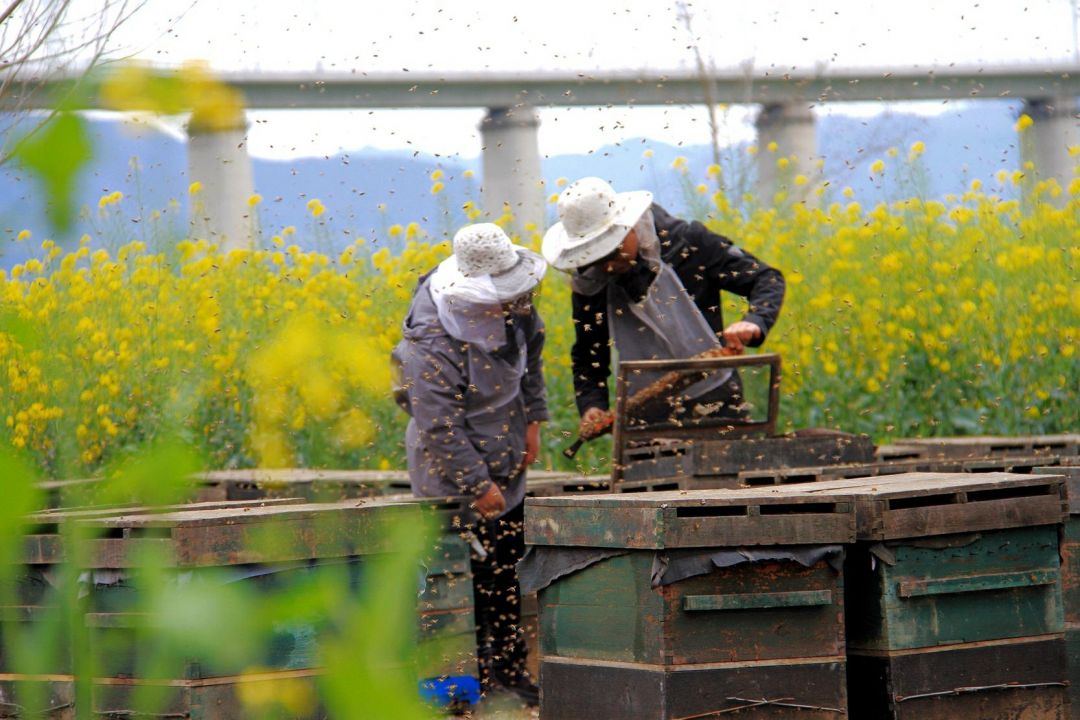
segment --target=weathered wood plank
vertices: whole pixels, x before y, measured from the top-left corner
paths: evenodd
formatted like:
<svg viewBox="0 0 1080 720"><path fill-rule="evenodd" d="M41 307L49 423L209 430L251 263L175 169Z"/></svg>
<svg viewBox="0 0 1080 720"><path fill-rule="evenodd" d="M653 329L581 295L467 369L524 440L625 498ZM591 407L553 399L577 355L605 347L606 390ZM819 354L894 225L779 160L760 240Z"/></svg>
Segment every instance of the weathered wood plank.
<svg viewBox="0 0 1080 720"><path fill-rule="evenodd" d="M89 534L87 568L122 568L134 566L142 547L152 546L163 553L166 562L181 567L258 563L370 554L390 550L385 545L386 532L392 523L415 521L418 510L407 505L372 501L351 501L337 504L261 503L237 508L217 508L173 511L160 513L134 513L77 519L78 526ZM31 534L24 537L24 563L29 564L54 564L64 561L63 537L55 534Z"/></svg>
<svg viewBox="0 0 1080 720"><path fill-rule="evenodd" d="M1011 641L957 645L945 648L874 655L849 654L849 693L852 717L936 720L963 718L1011 719L1015 718L1062 719L1068 717L1066 647L1065 638L1061 634Z"/></svg>
<svg viewBox="0 0 1080 720"><path fill-rule="evenodd" d="M872 463L874 459L874 445L868 437L828 431L826 434L811 436L783 436L770 438L708 441L696 441L693 446L693 474L698 475L730 475L750 470L860 463Z"/></svg>
<svg viewBox="0 0 1080 720"><path fill-rule="evenodd" d="M898 441L899 444L925 447L931 455L943 457L958 457L971 458L998 454L1005 455L1037 454L1050 455L1080 455L1080 434L1056 434L1054 435L1008 436L981 436L926 438L909 438Z"/></svg>
<svg viewBox="0 0 1080 720"><path fill-rule="evenodd" d="M757 489L659 492L526 499L526 542L530 544L630 548L716 547L771 544L829 544L853 541L855 515L850 496L840 493L828 497L818 494L812 496L771 488L766 491Z"/></svg>
<svg viewBox="0 0 1080 720"><path fill-rule="evenodd" d="M541 720L625 720L632 717L665 720L722 717L758 717L776 720L835 720L847 717L847 705L844 660L839 657L826 662L797 660L763 663L692 665L677 668L558 658L542 658L540 670L542 697L540 716Z"/></svg>

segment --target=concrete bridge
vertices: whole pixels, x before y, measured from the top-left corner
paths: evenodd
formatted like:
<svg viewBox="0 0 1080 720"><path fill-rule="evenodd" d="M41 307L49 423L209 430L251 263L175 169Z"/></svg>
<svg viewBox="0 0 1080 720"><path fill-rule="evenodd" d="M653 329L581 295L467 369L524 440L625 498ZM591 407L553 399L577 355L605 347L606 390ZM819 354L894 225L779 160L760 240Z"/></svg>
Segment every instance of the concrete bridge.
<svg viewBox="0 0 1080 720"><path fill-rule="evenodd" d="M486 107L488 112L481 123L484 206L496 218L510 205L518 230L531 223L542 230L545 214L536 108L559 106L685 106L709 102L761 106L756 122L759 146L775 141L783 154L809 161L817 157L817 145L812 107L826 103L872 101L1019 99L1035 122L1023 144L1023 159L1034 161L1043 178L1054 178L1065 185L1072 177L1074 162L1067 149L1080 144L1077 99L1080 95L1080 64L845 70L762 68L730 69L705 76L689 71L503 74L495 73L445 74L404 72L391 74L337 73L226 73L221 79L243 92L249 109L441 108ZM215 133L192 133L189 149L190 177L204 182L211 226L235 244L247 235L246 198L254 191L241 129ZM53 96L39 83L10 87L0 101L0 109L32 106L36 98ZM779 183L771 156L758 166L759 192L770 198Z"/></svg>

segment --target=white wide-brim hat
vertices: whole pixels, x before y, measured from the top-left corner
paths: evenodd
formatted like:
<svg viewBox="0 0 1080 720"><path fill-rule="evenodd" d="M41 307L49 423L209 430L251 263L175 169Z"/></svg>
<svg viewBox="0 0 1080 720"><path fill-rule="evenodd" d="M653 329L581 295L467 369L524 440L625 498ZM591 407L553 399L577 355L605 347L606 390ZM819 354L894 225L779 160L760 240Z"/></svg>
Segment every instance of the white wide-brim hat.
<svg viewBox="0 0 1080 720"><path fill-rule="evenodd" d="M545 259L558 270L569 271L591 264L613 253L652 203L653 197L649 191L636 191L616 193L609 183L597 177L585 177L571 184L560 194L557 205L560 220L545 233L542 245L542 252Z"/></svg>
<svg viewBox="0 0 1080 720"><path fill-rule="evenodd" d="M454 254L442 262L432 279L436 292L482 304L509 302L535 289L546 273L547 263L540 255L526 248L514 245L502 229L490 222L466 226L457 232L453 240Z"/></svg>

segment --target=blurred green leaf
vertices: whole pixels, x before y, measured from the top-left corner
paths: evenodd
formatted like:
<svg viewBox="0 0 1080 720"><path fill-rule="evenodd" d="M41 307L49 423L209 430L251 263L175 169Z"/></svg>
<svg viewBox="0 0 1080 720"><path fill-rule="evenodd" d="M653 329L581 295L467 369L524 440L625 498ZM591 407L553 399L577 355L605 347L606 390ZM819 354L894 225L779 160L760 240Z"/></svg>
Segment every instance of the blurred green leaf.
<svg viewBox="0 0 1080 720"><path fill-rule="evenodd" d="M106 474L107 482L100 499L103 504L119 504L135 502L152 506L178 503L190 498L194 488L192 476L204 468L199 454L193 447L180 440L170 437L161 439L140 449L137 453L120 459Z"/></svg>
<svg viewBox="0 0 1080 720"><path fill-rule="evenodd" d="M73 198L77 175L81 169L93 156L92 146L83 118L71 112L60 112L17 145L14 155L20 163L39 178L49 199L48 212L50 220L60 233L69 230L74 215Z"/></svg>

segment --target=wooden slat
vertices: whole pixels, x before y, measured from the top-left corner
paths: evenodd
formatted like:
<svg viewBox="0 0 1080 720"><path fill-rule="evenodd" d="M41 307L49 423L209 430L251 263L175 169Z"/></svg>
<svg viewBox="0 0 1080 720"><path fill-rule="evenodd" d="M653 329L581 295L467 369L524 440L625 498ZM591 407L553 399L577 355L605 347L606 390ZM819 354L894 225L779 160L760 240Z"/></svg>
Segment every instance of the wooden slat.
<svg viewBox="0 0 1080 720"><path fill-rule="evenodd" d="M391 523L409 521L417 516L418 510L410 505L372 501L350 501L336 504L275 504L259 503L238 508L218 507L157 513L134 513L77 519L78 526L89 534L87 568L120 568L133 566L142 548L151 546L163 552L165 561L175 566L190 567L272 562L369 554L386 551L386 531ZM64 561L63 538L56 534L31 534L24 538L24 562L31 564L54 564Z"/></svg>
<svg viewBox="0 0 1080 720"><path fill-rule="evenodd" d="M983 457L991 455L1017 455L1030 453L1040 455L1067 455L1074 456L1080 454L1080 434L1057 434L1053 435L943 437L939 438L909 438L898 441L899 444L925 447L930 454L945 457L961 457L966 458Z"/></svg>
<svg viewBox="0 0 1080 720"><path fill-rule="evenodd" d="M806 607L832 604L832 592L828 590L817 590L815 591L796 591L765 593L717 595L693 595L684 597L683 609L689 612L696 611L720 611L777 608Z"/></svg>
<svg viewBox="0 0 1080 720"><path fill-rule="evenodd" d="M813 466L860 463L870 463L874 461L874 445L868 437L835 432L831 432L821 435L732 440L699 441L694 444L693 469L694 475L732 475L745 471L759 469L772 469L780 467Z"/></svg>
<svg viewBox="0 0 1080 720"><path fill-rule="evenodd" d="M904 598L946 594L953 594L1045 585L1052 585L1058 581L1059 573L1058 568L1051 568L1027 571L999 573L988 575L974 575L944 578L908 580L898 583L898 595Z"/></svg>

